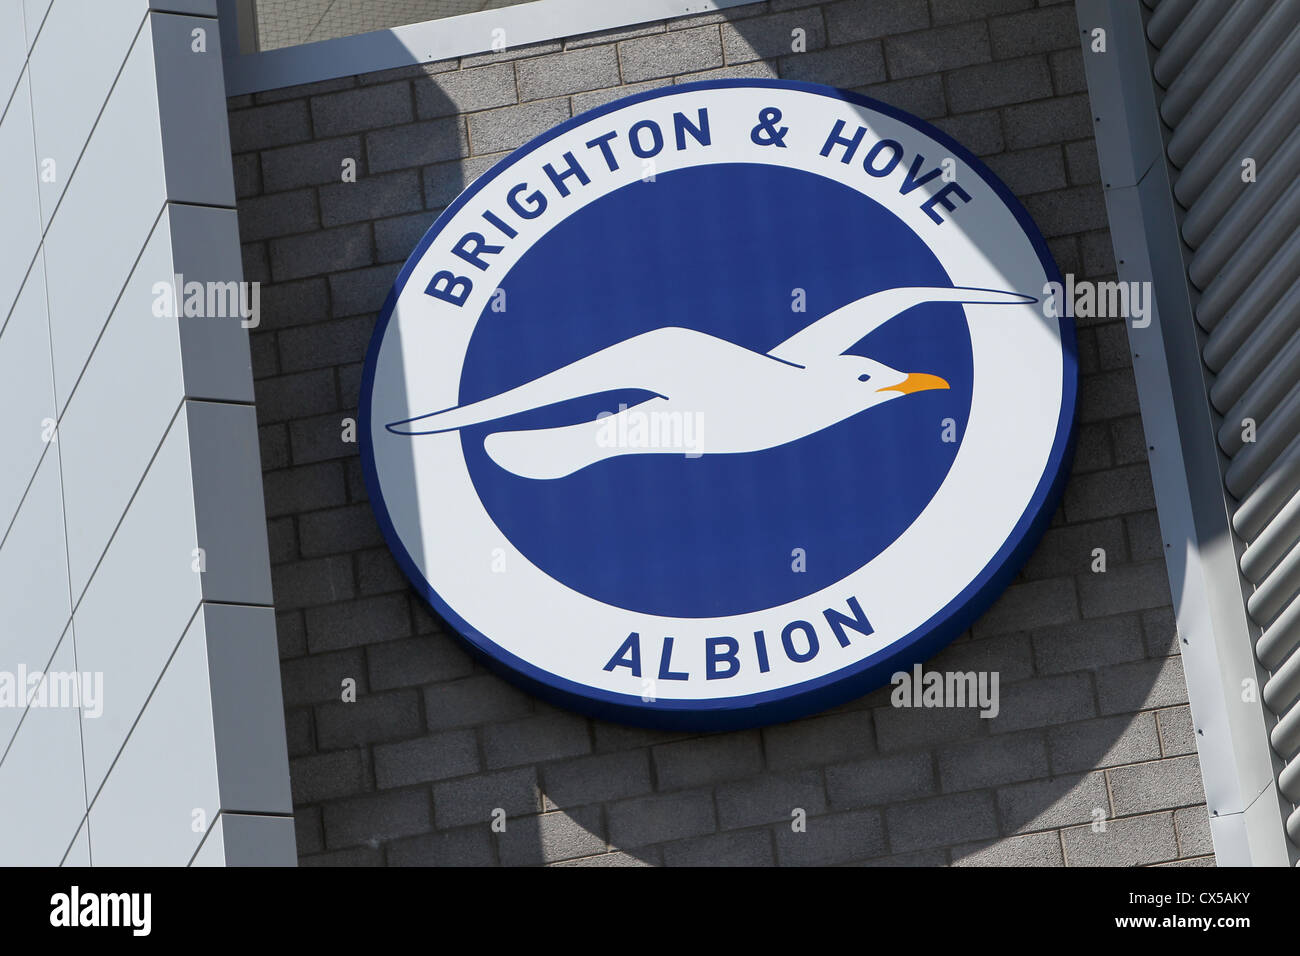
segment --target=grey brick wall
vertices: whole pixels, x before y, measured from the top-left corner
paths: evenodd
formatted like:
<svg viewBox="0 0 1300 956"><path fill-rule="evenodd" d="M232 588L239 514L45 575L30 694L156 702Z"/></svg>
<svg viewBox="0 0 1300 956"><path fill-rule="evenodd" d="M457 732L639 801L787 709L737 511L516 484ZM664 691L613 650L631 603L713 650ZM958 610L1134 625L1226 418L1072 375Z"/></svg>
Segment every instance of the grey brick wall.
<svg viewBox="0 0 1300 956"><path fill-rule="evenodd" d="M982 156L1024 202L1044 232L1062 270L1095 280L1114 276L1073 6L1018 0L771 0L716 13L230 100L246 277L264 282L262 327L252 337L300 857L303 864L782 864L979 865L1212 864L1208 825L1125 332L1118 321L1080 320L1081 399L1078 453L1065 499L1043 543L998 604L928 666L946 670L992 669L1002 676L1002 714L988 721L969 710L894 710L885 689L817 717L761 730L712 735L655 732L592 721L548 707L481 669L409 588L383 544L367 504L356 445L340 441L342 418L355 416L361 364L376 314L405 257L442 207L504 153L568 116L629 92L702 77L752 76L808 79L861 91L929 119ZM792 29L805 29L808 52L788 52ZM355 159L359 181L340 184L341 162ZM1094 547L1106 548L1106 573L1090 572ZM356 702L339 700L344 679L356 680ZM505 833L491 829L495 808L505 812ZM802 833L791 826L796 807L808 818Z"/></svg>

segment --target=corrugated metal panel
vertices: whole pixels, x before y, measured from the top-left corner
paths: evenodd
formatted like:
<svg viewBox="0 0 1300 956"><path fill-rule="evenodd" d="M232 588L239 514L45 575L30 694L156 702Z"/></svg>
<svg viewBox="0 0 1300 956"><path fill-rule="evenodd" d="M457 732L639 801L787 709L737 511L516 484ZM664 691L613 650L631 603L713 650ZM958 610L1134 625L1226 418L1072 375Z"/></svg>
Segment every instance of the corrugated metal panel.
<svg viewBox="0 0 1300 956"><path fill-rule="evenodd" d="M1277 783L1289 801L1300 804L1300 0L1161 0L1148 21L1148 38L1158 51L1152 73L1163 92L1159 113L1168 126L1167 155L1177 171L1173 193L1185 213L1180 230L1189 250L1188 277L1200 294L1195 318L1206 334L1202 356L1214 379L1208 398L1222 419L1217 440L1228 460L1224 478L1234 529L1242 539L1241 572L1254 590L1247 600L1247 613L1259 629L1255 655L1271 676L1261 691L1264 703L1277 717L1269 742L1286 765ZM1300 844L1300 810L1293 811L1286 827L1292 840ZM1243 180L1243 161L1254 162L1255 182Z"/></svg>

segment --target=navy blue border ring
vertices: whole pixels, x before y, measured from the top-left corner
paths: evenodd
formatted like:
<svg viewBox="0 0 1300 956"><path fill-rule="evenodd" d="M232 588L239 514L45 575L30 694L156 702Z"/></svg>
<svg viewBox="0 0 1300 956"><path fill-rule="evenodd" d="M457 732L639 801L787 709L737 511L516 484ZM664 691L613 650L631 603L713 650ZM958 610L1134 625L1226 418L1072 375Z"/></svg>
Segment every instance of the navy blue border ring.
<svg viewBox="0 0 1300 956"><path fill-rule="evenodd" d="M887 683L891 675L930 658L969 627L1006 589L1039 543L1061 499L1074 452L1078 375L1074 323L1063 314L1059 319L1063 358L1062 402L1055 440L1044 474L1011 534L979 575L947 605L910 634L869 657L820 678L757 694L706 700L658 699L652 702L581 685L545 671L513 655L476 630L441 599L416 567L391 521L376 472L370 426L372 389L377 358L395 304L414 268L441 229L485 184L548 141L601 115L641 101L695 90L745 87L788 89L840 99L893 117L941 143L986 181L1016 218L1033 245L1049 281L1061 282L1061 275L1039 230L1017 198L981 161L945 133L909 113L859 94L818 84L777 80L739 79L687 83L628 96L575 116L513 151L463 191L434 222L408 258L386 300L369 343L360 390L359 441L366 489L385 539L414 588L462 638L476 658L505 679L551 703L605 720L666 729L713 731L745 728L790 720L816 713L863 695Z"/></svg>

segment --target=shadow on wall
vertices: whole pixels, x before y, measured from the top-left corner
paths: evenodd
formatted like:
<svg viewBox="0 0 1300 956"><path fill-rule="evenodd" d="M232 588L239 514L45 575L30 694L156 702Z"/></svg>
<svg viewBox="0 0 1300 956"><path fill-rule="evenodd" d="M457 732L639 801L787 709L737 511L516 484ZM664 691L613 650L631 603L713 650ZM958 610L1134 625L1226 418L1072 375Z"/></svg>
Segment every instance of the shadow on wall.
<svg viewBox="0 0 1300 956"><path fill-rule="evenodd" d="M892 708L888 687L815 717L757 730L707 735L650 731L594 721L552 708L484 670L403 580L369 512L354 444L337 447L339 417L355 414L368 332L403 261L443 207L509 150L571 115L628 92L622 88L546 98L512 113L522 50L260 94L256 104L307 102L315 141L305 146L271 144L271 132L232 113L246 269L265 278L264 319L253 340L300 853L304 863L470 863L824 864L1063 863L1151 862L1208 853L1174 844L1173 809L1204 815L1164 564L1122 323L1081 320L1081 424L1074 472L1045 540L1002 598L965 634L927 664L927 670L999 672L1000 715L982 720L975 709ZM763 4L699 18L700 25L721 24L733 67L709 75L777 76L856 89L930 120L979 153L1025 202L1048 236L1062 271L1107 279L1114 271L1104 217L1079 230L1070 223L1080 203L1100 204L1100 185L1062 158L1074 155L1086 171L1092 132L1048 133L1041 142L1008 143L997 111L964 95L959 114L937 71L952 69L946 52L917 43L903 78L889 81L875 39L825 50L828 20L817 6L769 17ZM312 486L341 471L347 490L312 499ZM357 703L339 703L337 687L348 676L359 680ZM788 55L793 28L807 29L808 53ZM339 163L357 159L357 183L338 183ZM506 833L484 836L497 809L506 814ZM1097 546L1107 551L1106 573L1090 571ZM328 379L329 398L311 399L317 380ZM1056 92L1073 111L1086 94ZM669 77L635 82L635 90L669 84ZM806 832L791 827L800 810L807 816ZM1169 804L1162 788L1186 793ZM406 84L407 106L391 89Z"/></svg>

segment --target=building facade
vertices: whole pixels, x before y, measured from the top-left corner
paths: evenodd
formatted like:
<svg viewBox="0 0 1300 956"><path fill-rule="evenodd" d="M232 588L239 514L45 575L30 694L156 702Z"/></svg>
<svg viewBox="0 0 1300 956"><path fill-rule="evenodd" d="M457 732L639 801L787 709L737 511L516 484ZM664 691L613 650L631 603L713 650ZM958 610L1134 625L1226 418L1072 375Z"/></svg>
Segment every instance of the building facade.
<svg viewBox="0 0 1300 956"><path fill-rule="evenodd" d="M0 711L0 806L2 862L335 865L1189 865L1294 863L1295 661L1289 606L1290 418L1284 360L1265 395L1242 398L1270 352L1225 391L1216 378L1262 325L1279 351L1298 270L1284 210L1290 129L1251 77L1273 62L1281 90L1296 25L1287 5L923 0L797 0L342 4L326 17L293 2L157 4L137 0L87 6L74 0L3 4L7 106L0 127L6 199L27 225L8 229L0 360L11 409L0 564L6 620L1 668L102 673L102 700ZM568 118L626 95L694 80L741 77L806 81L856 91L929 121L981 158L1024 204L1071 283L1148 282L1147 314L1076 314L1080 384L1077 445L1063 503L1034 554L1000 600L926 669L999 675L999 710L896 707L889 687L814 717L753 730L700 734L639 729L587 718L544 704L483 667L413 590L386 546L367 498L355 432L365 350L390 287L419 239L464 187L516 148ZM237 314L186 316L180 277L256 284ZM89 61L100 92L73 106L44 63L72 55ZM1219 300L1255 303L1202 369L1216 280ZM1253 103L1261 102L1197 168L1195 144L1216 134L1214 104ZM1257 194L1222 184L1244 141L1259 169ZM1261 441L1212 440L1253 414ZM173 312L158 315L158 280L174 281ZM1259 234L1250 269L1233 254Z"/></svg>

